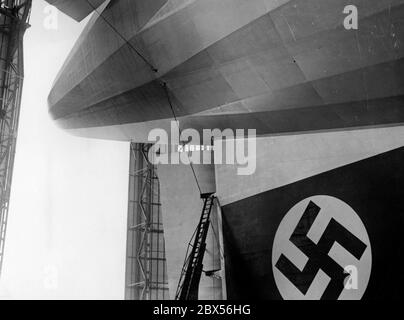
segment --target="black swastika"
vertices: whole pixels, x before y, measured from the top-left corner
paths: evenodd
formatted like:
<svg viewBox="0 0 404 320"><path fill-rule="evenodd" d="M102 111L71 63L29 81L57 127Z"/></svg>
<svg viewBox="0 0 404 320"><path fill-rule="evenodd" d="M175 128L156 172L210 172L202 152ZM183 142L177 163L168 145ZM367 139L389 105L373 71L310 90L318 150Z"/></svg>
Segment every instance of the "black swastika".
<svg viewBox="0 0 404 320"><path fill-rule="evenodd" d="M360 260L367 247L368 246L350 232L333 218L330 221L317 245L307 237L309 231L321 209L314 202L310 201L302 217L289 240L309 258L302 272L284 255L282 254L276 264L279 271L286 277L305 295L309 289L317 274L320 269L330 277L330 281L326 289L322 295L320 300L337 300L344 289L344 280L349 274L345 273L344 269L328 255L334 243L337 242L357 259Z"/></svg>

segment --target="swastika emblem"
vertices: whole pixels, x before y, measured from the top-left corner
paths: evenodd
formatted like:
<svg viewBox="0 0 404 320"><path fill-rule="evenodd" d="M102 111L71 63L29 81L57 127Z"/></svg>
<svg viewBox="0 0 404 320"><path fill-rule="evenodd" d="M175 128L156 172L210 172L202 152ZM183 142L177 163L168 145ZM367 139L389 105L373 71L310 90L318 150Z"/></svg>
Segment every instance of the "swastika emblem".
<svg viewBox="0 0 404 320"><path fill-rule="evenodd" d="M353 209L344 202L336 198L328 196L313 196L298 203L286 214L277 231L274 241L272 255L272 262L274 277L279 291L284 299L316 300L320 299L325 300L361 299L366 289L370 277L371 267L371 248L368 235L362 221ZM349 266L358 271L352 274L347 272ZM346 285L354 281L356 285Z"/></svg>

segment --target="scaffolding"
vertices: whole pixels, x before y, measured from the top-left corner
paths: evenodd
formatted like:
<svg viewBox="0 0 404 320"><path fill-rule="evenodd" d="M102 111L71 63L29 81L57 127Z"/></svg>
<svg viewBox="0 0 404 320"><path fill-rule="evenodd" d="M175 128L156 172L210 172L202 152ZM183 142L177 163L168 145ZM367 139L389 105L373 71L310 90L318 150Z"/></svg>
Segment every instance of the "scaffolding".
<svg viewBox="0 0 404 320"><path fill-rule="evenodd" d="M160 187L155 165L150 164L148 153L151 145L145 144L138 144L132 143L130 149L130 165L129 188L127 236L126 274L125 281L125 300L168 300L169 298L165 251L165 247L160 196Z"/></svg>
<svg viewBox="0 0 404 320"><path fill-rule="evenodd" d="M32 0L0 0L0 97L1 101L0 114L0 229L0 276L2 270L9 206L12 179L17 137L24 72L23 57L23 37L28 25Z"/></svg>

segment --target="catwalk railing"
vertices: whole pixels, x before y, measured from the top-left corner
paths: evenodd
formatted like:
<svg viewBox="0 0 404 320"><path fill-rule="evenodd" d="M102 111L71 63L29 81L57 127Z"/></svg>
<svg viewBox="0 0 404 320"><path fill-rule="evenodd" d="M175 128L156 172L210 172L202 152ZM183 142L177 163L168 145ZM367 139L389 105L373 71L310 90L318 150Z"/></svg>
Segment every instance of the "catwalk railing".
<svg viewBox="0 0 404 320"><path fill-rule="evenodd" d="M2 270L5 244L11 187L18 129L22 90L24 74L23 53L23 37L28 25L32 0L2 0L0 6L0 107L0 212L0 276Z"/></svg>

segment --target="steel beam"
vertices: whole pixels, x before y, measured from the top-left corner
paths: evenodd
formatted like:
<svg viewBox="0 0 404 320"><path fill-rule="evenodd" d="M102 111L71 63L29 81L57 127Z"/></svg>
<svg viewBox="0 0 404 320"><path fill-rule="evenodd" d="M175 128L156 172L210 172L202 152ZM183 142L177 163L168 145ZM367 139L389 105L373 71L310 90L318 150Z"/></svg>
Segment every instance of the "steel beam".
<svg viewBox="0 0 404 320"><path fill-rule="evenodd" d="M24 74L23 55L23 37L28 24L32 0L9 0L2 2L0 9L0 51L0 276L1 274L4 257L4 251L8 217L9 205L17 136Z"/></svg>
<svg viewBox="0 0 404 320"><path fill-rule="evenodd" d="M160 188L155 166L150 163L147 156L149 145L143 144L131 144L130 159L129 190L127 236L126 274L125 285L125 300L162 300L169 299L164 236L160 198Z"/></svg>

